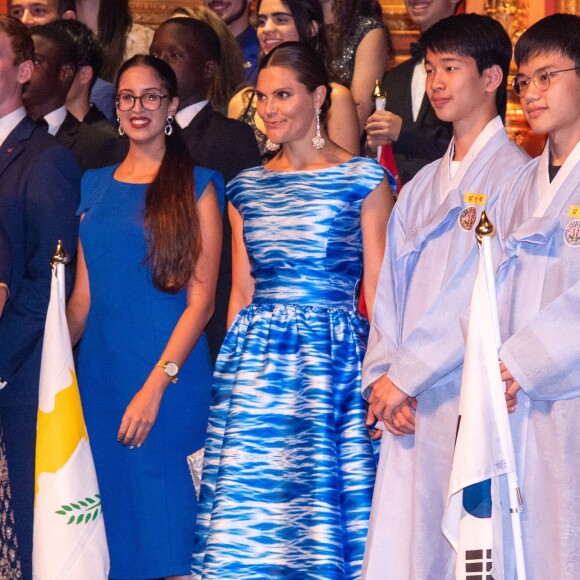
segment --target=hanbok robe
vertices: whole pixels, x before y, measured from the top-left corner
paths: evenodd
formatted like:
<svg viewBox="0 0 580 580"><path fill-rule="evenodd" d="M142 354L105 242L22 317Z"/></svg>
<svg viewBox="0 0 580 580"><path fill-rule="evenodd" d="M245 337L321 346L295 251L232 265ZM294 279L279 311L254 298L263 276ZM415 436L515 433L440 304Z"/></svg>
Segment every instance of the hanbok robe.
<svg viewBox="0 0 580 580"><path fill-rule="evenodd" d="M505 243L503 259L498 269L498 302L503 343L499 356L521 386L515 413L510 416L518 474L524 502L524 511L521 516L524 551L528 580L562 579L580 579L580 209L580 141L550 184L548 175L549 143L540 157L532 161L518 173L512 186L498 205L498 228ZM511 530L506 499L504 505L504 549L506 580L515 579Z"/></svg>
<svg viewBox="0 0 580 580"><path fill-rule="evenodd" d="M460 318L467 314L476 273L478 255L475 230L483 209L490 213L502 189L529 157L508 138L500 119L496 116L483 130L451 179L449 169L454 143L453 139L443 158L425 167L403 189L389 221L387 245L376 294L368 348L363 367L363 391L385 372L400 389L410 396L417 397L416 435L394 436L387 431L383 434L363 571L365 580L442 580L454 577L455 553L440 529L446 502L457 426L459 394L464 347L464 336Z"/></svg>

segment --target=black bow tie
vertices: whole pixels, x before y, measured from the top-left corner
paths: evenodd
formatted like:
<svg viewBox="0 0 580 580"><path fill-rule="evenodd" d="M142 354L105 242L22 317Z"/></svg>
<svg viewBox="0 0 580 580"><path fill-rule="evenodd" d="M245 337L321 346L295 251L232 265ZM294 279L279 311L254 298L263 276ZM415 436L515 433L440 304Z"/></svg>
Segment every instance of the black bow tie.
<svg viewBox="0 0 580 580"><path fill-rule="evenodd" d="M409 47L410 51L411 58L419 60L422 59L423 56L421 48L419 44L415 42L412 42Z"/></svg>
<svg viewBox="0 0 580 580"><path fill-rule="evenodd" d="M44 117L39 117L35 122L38 128L39 128L47 132L49 131L49 126L47 121L46 121Z"/></svg>

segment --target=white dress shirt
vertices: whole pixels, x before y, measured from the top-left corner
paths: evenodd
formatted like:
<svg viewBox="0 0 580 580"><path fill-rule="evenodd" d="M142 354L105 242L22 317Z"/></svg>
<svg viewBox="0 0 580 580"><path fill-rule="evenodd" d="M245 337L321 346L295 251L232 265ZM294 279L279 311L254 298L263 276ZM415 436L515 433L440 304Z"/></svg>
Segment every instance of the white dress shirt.
<svg viewBox="0 0 580 580"><path fill-rule="evenodd" d="M207 100L203 100L186 107L178 111L175 116L175 119L182 130L189 125L193 119L205 106L209 101Z"/></svg>

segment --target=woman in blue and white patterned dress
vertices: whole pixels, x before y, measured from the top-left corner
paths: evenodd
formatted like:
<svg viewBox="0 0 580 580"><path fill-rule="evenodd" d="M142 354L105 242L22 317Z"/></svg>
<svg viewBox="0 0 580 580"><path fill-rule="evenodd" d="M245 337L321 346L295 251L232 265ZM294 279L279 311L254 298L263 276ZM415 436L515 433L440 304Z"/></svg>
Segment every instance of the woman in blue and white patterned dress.
<svg viewBox="0 0 580 580"><path fill-rule="evenodd" d="M355 157L328 140L322 128L317 134L317 111L323 121L330 96L324 64L316 52L305 44L293 42L280 45L268 54L261 65L257 83L258 107L270 140L282 146L279 154L265 166L246 170L228 185L233 236L233 286L230 304L230 327L216 364L193 566L193 579L355 579L360 577L375 473L372 445L365 425L365 406L360 393L360 378L368 325L357 311L355 296L364 261L366 294L370 312L384 249L386 224L393 200L381 167L373 161Z"/></svg>

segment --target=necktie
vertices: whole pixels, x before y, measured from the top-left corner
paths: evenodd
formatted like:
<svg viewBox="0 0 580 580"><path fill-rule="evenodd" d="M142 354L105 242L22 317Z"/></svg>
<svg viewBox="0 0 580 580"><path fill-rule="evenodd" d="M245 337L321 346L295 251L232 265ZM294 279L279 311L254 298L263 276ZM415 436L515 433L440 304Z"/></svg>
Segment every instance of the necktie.
<svg viewBox="0 0 580 580"><path fill-rule="evenodd" d="M43 131L48 132L49 130L49 126L47 121L46 121L44 117L39 117L35 122L38 128L42 129Z"/></svg>

